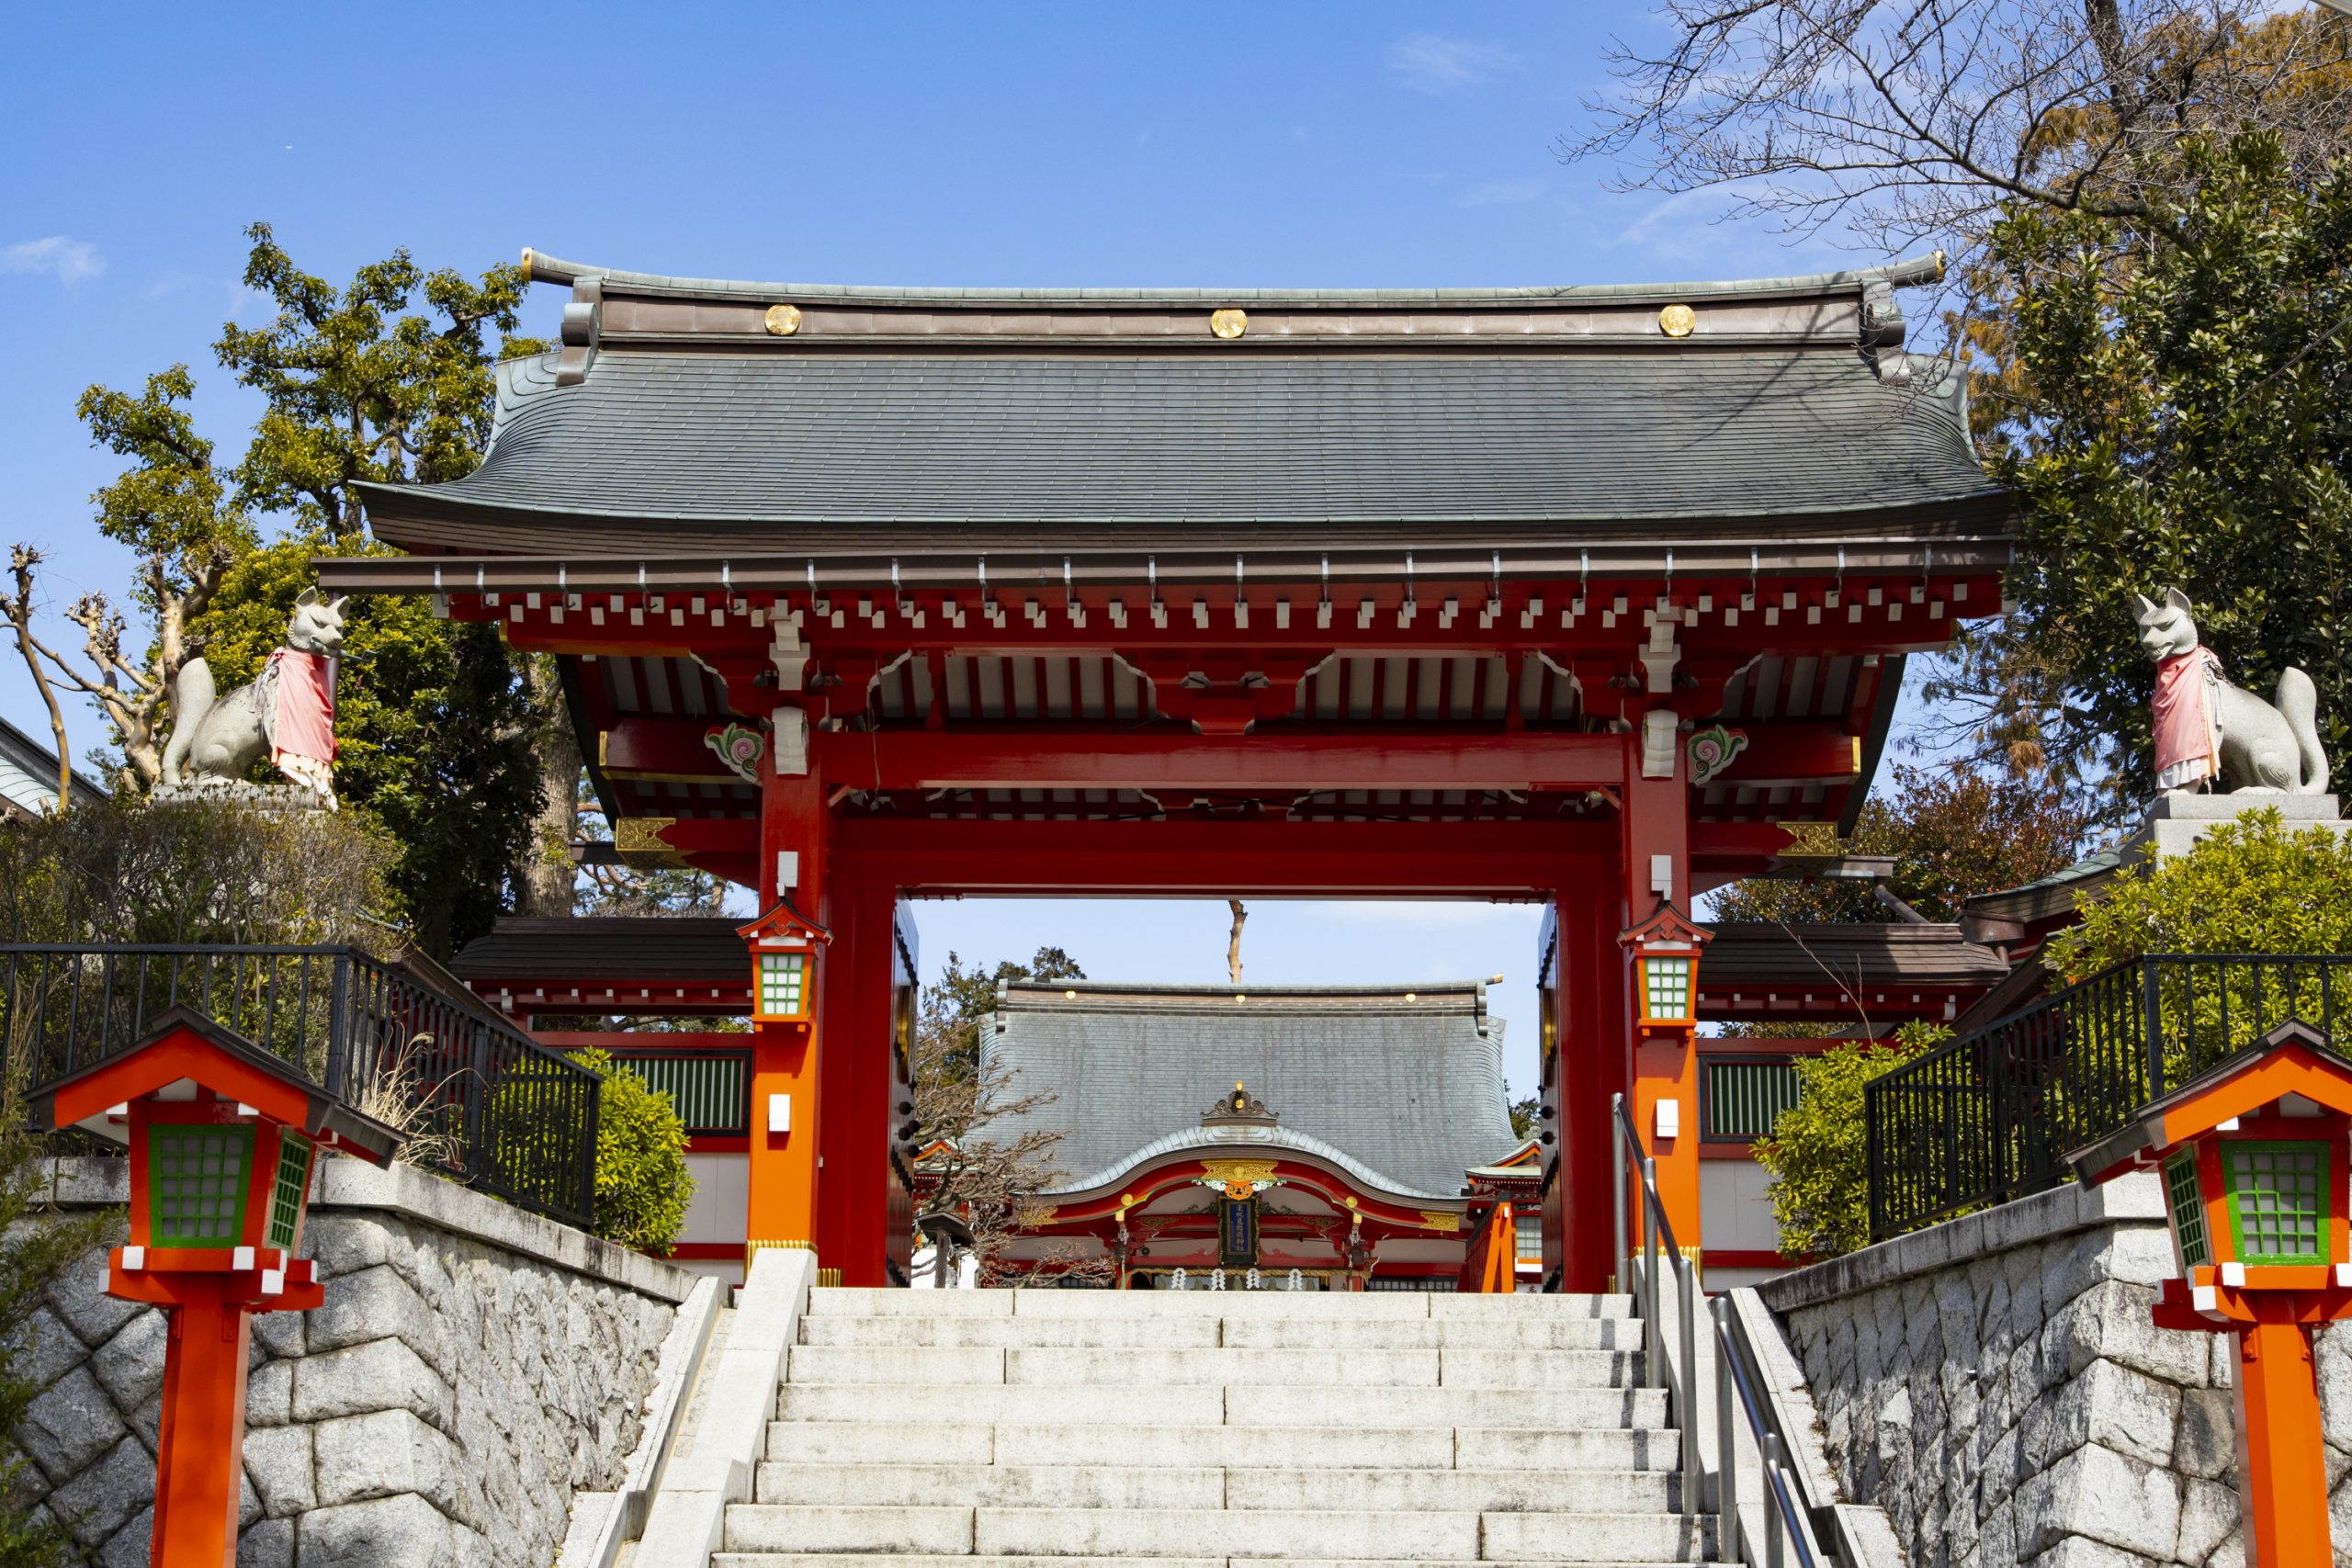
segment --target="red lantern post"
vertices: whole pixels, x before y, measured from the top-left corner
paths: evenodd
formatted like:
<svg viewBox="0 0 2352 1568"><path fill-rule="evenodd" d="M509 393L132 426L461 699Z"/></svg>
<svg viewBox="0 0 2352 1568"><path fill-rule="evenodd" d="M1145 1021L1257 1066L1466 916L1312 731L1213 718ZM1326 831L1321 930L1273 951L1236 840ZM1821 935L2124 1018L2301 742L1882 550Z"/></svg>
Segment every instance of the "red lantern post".
<svg viewBox="0 0 2352 1568"><path fill-rule="evenodd" d="M175 1007L141 1044L36 1090L34 1117L46 1129L77 1125L129 1144L130 1169L130 1241L110 1255L108 1293L164 1308L168 1323L151 1562L161 1568L234 1568L251 1314L314 1308L323 1294L311 1260L298 1256L315 1153L322 1145L385 1164L401 1143L398 1133L341 1104L277 1057L191 1010Z"/></svg>
<svg viewBox="0 0 2352 1568"><path fill-rule="evenodd" d="M2333 1558L2312 1335L2319 1325L2352 1315L2352 1224L2347 1224L2347 1187L2352 1187L2352 1066L2328 1049L2325 1038L2301 1022L2290 1022L2143 1110L2136 1123L2069 1156L2081 1180L2098 1183L2139 1168L2159 1171L2179 1272L2165 1284L2152 1315L2158 1327L2235 1335L2240 1478L2250 1559L2259 1568L2330 1568Z"/></svg>

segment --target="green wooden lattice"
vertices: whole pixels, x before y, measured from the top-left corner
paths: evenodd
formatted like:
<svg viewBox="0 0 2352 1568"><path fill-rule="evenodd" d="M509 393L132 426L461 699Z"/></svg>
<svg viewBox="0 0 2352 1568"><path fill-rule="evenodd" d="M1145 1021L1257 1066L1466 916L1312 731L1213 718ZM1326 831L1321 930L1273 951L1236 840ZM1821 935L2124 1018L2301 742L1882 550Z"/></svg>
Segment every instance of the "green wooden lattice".
<svg viewBox="0 0 2352 1568"><path fill-rule="evenodd" d="M213 1247L236 1246L242 1238L254 1135L253 1127L165 1123L149 1127L150 1244L159 1247Z"/></svg>
<svg viewBox="0 0 2352 1568"><path fill-rule="evenodd" d="M2230 1141L2222 1145L2233 1228L2239 1259L2248 1266L2325 1264L2324 1235L2327 1221L2327 1145L2322 1142Z"/></svg>

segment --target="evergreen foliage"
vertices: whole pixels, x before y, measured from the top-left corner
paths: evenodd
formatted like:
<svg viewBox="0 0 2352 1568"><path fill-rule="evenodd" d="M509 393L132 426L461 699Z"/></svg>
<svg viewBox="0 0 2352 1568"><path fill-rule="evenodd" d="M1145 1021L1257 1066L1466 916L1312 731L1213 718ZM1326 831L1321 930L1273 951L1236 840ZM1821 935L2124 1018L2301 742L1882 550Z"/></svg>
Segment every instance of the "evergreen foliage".
<svg viewBox="0 0 2352 1568"><path fill-rule="evenodd" d="M1869 1176L1864 1089L1871 1080L1927 1053L1950 1033L1940 1026L1914 1022L1901 1026L1893 1041L1851 1041L1796 1062L1800 1093L1796 1105L1781 1114L1770 1137L1755 1145L1755 1159L1772 1178L1770 1195L1779 1230L1778 1249L1787 1257L1833 1257L1869 1245Z"/></svg>
<svg viewBox="0 0 2352 1568"><path fill-rule="evenodd" d="M2120 872L2106 897L2084 908L2080 922L2054 935L2047 944L2043 959L2055 973L2079 976L2145 953L2352 953L2352 837L2317 826L2292 831L2275 809L2263 809L2219 825L2188 852L2152 867L2144 863Z"/></svg>
<svg viewBox="0 0 2352 1568"><path fill-rule="evenodd" d="M1993 230L1990 247L2017 401L1996 468L2030 502L2010 591L2020 612L1971 636L1928 695L1959 700L1975 739L2122 812L2143 793L2152 753L2149 705L2154 671L2138 647L2131 593L2180 586L2196 603L2199 627L2233 682L2267 697L2283 668L2301 666L2318 684L2322 742L2336 757L2352 742L2352 674L2341 654L2352 626L2352 163L2312 177L2270 133L2187 140L2177 148L2182 181L2152 222L2020 206Z"/></svg>
<svg viewBox="0 0 2352 1568"><path fill-rule="evenodd" d="M573 1060L597 1072L604 1081L598 1112L593 1234L660 1257L669 1254L683 1225L695 1186L684 1161L685 1131L668 1093L652 1091L642 1077L602 1050L585 1049L567 1053Z"/></svg>

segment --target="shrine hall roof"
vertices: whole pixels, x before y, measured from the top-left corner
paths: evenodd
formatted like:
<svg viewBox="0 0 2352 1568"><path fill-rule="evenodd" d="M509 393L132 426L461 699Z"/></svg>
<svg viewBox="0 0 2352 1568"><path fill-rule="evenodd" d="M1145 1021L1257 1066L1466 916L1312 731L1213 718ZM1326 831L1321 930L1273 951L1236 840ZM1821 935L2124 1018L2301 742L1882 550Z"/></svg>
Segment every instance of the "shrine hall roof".
<svg viewBox="0 0 2352 1568"><path fill-rule="evenodd" d="M1501 1058L1502 1021L1487 1017L1484 985L1466 981L1418 987L1177 987L1073 982L1006 985L982 1049L1012 1072L1012 1095L1050 1091L1057 1098L1023 1115L990 1123L989 1136L1006 1139L1034 1129L1063 1132L1055 1157L1064 1190L1113 1176L1137 1158L1234 1140L1199 1123L1202 1113L1238 1079L1279 1116L1277 1144L1330 1159L1374 1186L1406 1196L1457 1198L1467 1169L1508 1156L1522 1145L1510 1122Z"/></svg>
<svg viewBox="0 0 2352 1568"><path fill-rule="evenodd" d="M873 289L679 279L530 258L533 276L576 286L563 348L502 367L494 436L481 468L447 486L366 487L375 534L417 552L588 556L680 550L838 554L1135 544L1301 549L1347 540L1421 545L1641 541L1643 522L1671 524L1673 539L2005 539L2010 503L1973 457L1959 379L1939 362L1904 356L1893 288L1936 276L1936 263L1738 283L1473 290ZM1213 335L1212 310L1247 314L1240 338ZM1664 335L1662 304L1692 322L1683 336Z"/></svg>

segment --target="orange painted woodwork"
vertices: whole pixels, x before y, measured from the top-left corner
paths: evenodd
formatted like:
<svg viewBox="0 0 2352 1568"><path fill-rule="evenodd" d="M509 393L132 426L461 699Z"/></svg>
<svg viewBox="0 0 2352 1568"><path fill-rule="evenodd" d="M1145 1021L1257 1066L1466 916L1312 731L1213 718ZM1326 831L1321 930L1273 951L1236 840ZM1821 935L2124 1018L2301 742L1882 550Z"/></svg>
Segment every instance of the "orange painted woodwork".
<svg viewBox="0 0 2352 1568"><path fill-rule="evenodd" d="M46 1128L78 1125L130 1144L130 1241L110 1253L108 1293L164 1309L167 1330L151 1560L164 1568L234 1568L252 1313L315 1308L323 1297L310 1259L297 1258L317 1149L328 1145L382 1165L400 1144L397 1133L344 1106L276 1056L186 1008L174 1008L139 1045L37 1089L33 1113Z"/></svg>
<svg viewBox="0 0 2352 1568"><path fill-rule="evenodd" d="M1623 852L1620 967L1615 985L1634 1024L1625 1046L1631 1053L1629 1106L1645 1149L1655 1162L1658 1191L1678 1244L1689 1249L1702 1247L1701 1204L1695 1019L1660 1020L1651 1006L1643 946L1685 941L1694 1002L1698 948L1689 934L1696 930L1675 908L1688 894L1690 883L1690 825L1677 739L1677 778L1640 778L1641 734L1638 728L1619 738L1627 750L1627 775L1621 820ZM1634 1242L1640 1236L1642 1206L1629 1200L1628 1212ZM1606 1128L1606 1104L1593 1121Z"/></svg>
<svg viewBox="0 0 2352 1568"><path fill-rule="evenodd" d="M823 994L828 964L827 942L807 940L806 932L821 930L827 915L831 819L821 775L781 776L764 772L757 887L766 915L741 930L749 945L765 932L797 927L807 942L799 1021L762 1021L755 1000L752 1035L752 1115L747 1177L747 1247L779 1244L814 1247L818 1235L819 1183L823 1110L820 1083L824 1030L815 999Z"/></svg>
<svg viewBox="0 0 2352 1568"><path fill-rule="evenodd" d="M2301 1022L2290 1022L2143 1109L2136 1123L2068 1156L2081 1179L2098 1182L2135 1168L2153 1168L2161 1180L2179 1276L2165 1281L2152 1315L2157 1326L2237 1337L2236 1404L2241 1484L2251 1561L2259 1568L2323 1568L2334 1562L2312 1337L2317 1326L2352 1315L2352 1066L2328 1050L2325 1039Z"/></svg>

